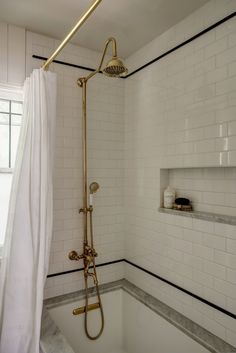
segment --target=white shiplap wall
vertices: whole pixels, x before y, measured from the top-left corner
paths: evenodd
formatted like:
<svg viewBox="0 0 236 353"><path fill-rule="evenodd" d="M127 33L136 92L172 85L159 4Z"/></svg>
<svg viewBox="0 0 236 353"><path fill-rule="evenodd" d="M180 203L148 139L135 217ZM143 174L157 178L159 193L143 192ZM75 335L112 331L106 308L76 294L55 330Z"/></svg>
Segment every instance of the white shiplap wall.
<svg viewBox="0 0 236 353"><path fill-rule="evenodd" d="M25 77L25 29L0 22L0 82L5 84L16 85L22 85L24 81Z"/></svg>

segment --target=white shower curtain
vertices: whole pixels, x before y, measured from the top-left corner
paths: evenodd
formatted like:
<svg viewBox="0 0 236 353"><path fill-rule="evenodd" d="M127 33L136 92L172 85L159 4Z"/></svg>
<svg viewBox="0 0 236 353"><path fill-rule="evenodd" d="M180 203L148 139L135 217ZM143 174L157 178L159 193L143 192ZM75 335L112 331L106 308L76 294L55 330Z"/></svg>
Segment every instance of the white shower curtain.
<svg viewBox="0 0 236 353"><path fill-rule="evenodd" d="M47 273L49 258L49 253L52 234L52 219L53 215L52 200L52 172L55 128L56 110L56 77L54 73L46 72L41 68L33 71L30 77L26 79L24 86L23 120L13 181L5 243L3 251L3 258L1 262L0 277L0 302L1 324L0 353L39 353L40 328L44 285Z"/></svg>

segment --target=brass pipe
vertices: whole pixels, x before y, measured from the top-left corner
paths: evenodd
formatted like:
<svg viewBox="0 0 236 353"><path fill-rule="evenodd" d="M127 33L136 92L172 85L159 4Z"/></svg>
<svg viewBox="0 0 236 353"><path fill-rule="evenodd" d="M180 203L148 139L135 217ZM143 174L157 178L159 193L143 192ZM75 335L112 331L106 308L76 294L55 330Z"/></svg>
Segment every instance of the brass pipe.
<svg viewBox="0 0 236 353"><path fill-rule="evenodd" d="M58 55L66 45L76 33L83 24L87 19L94 11L100 3L103 0L95 0L93 4L91 6L84 14L72 29L65 38L60 44L54 52L47 60L42 67L44 70L48 70L49 66L52 62Z"/></svg>
<svg viewBox="0 0 236 353"><path fill-rule="evenodd" d="M97 69L89 74L87 77L79 78L77 82L80 87L82 87L83 83L83 81L87 82L88 80L97 74L101 70L105 57L109 44L112 43L112 55L113 57L117 57L117 48L116 39L112 37L111 37L109 38L108 38L105 44L105 45L100 63Z"/></svg>
<svg viewBox="0 0 236 353"><path fill-rule="evenodd" d="M88 210L88 201L87 170L87 91L86 80L81 79L83 80L82 91L82 128L83 132L82 139L83 161L83 206L84 210ZM87 211L85 211L84 214L84 245L85 247L88 243L88 222Z"/></svg>
<svg viewBox="0 0 236 353"><path fill-rule="evenodd" d="M83 160L83 207L79 212L83 212L84 222L84 252L83 250L84 258L84 266L85 296L85 331L88 338L92 340L99 338L103 331L104 327L104 316L102 304L98 285L95 261L94 254L90 255L86 255L90 249L94 252L93 243L93 227L92 216L93 208L92 206L88 207L88 201L87 158L88 158L87 153L87 84L88 80L97 74L101 69L109 44L112 43L112 51L113 57L117 57L117 51L116 42L115 38L111 37L106 41L105 46L100 63L97 69L86 77L82 77L77 80L78 85L82 88L82 138ZM96 289L100 311L101 317L101 327L99 333L92 337L88 331L88 319L87 315L89 310L88 297L88 277L92 275ZM91 246L89 246L88 241L88 214L89 212L90 236ZM89 272L90 258L92 263L93 272ZM77 256L76 260L80 258Z"/></svg>
<svg viewBox="0 0 236 353"><path fill-rule="evenodd" d="M106 41L100 63L97 69L86 77L82 77L77 80L78 85L82 88L82 147L83 151L82 155L83 161L82 160L83 168L83 207L78 211L83 213L84 240L83 253L81 256L75 251L71 251L68 257L72 260L78 260L83 259L84 263L85 298L85 307L79 308L74 310L74 315L84 312L85 314L85 322L84 320L86 334L89 339L94 340L100 337L104 328L104 315L98 283L96 269L95 258L97 254L94 248L93 231L93 208L92 204L88 206L88 190L87 153L87 84L88 80L97 74L101 70L103 63L109 44L112 43L112 58L107 65L105 75L119 77L120 75L127 71L121 60L117 58L117 47L115 38L111 37ZM88 294L88 279L91 275L97 292L98 303L94 305L100 309L101 319L101 326L97 335L91 336L88 330L88 311L92 310L92 308L88 303L89 292ZM94 181L90 186L90 193L96 192L100 185ZM90 241L88 241L88 235L90 232ZM88 223L90 228L88 230ZM92 267L91 271L88 270Z"/></svg>

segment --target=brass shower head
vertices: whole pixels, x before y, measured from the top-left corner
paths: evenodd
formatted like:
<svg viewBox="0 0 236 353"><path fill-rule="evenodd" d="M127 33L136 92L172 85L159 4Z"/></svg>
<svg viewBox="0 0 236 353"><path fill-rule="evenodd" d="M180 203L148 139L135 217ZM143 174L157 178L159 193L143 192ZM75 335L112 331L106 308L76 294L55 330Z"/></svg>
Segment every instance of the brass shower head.
<svg viewBox="0 0 236 353"><path fill-rule="evenodd" d="M99 188L99 184L96 182L92 182L89 187L90 193L91 194L92 194L96 193Z"/></svg>
<svg viewBox="0 0 236 353"><path fill-rule="evenodd" d="M120 60L117 56L113 56L111 60L107 63L105 69L104 67L103 72L106 76L113 77L120 77L125 76L128 72L127 68L124 65L121 59Z"/></svg>

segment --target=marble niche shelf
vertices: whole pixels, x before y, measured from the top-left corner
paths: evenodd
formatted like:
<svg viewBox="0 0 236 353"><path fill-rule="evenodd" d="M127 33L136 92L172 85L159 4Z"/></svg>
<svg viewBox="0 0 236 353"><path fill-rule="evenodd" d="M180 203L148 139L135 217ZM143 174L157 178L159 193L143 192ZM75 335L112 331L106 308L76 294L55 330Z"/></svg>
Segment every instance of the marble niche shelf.
<svg viewBox="0 0 236 353"><path fill-rule="evenodd" d="M195 211L191 211L185 212L187 211L181 211L173 209L169 209L161 207L157 210L161 213L169 214L198 219L204 220L212 222L224 223L225 224L236 225L236 216L231 216L206 212Z"/></svg>

